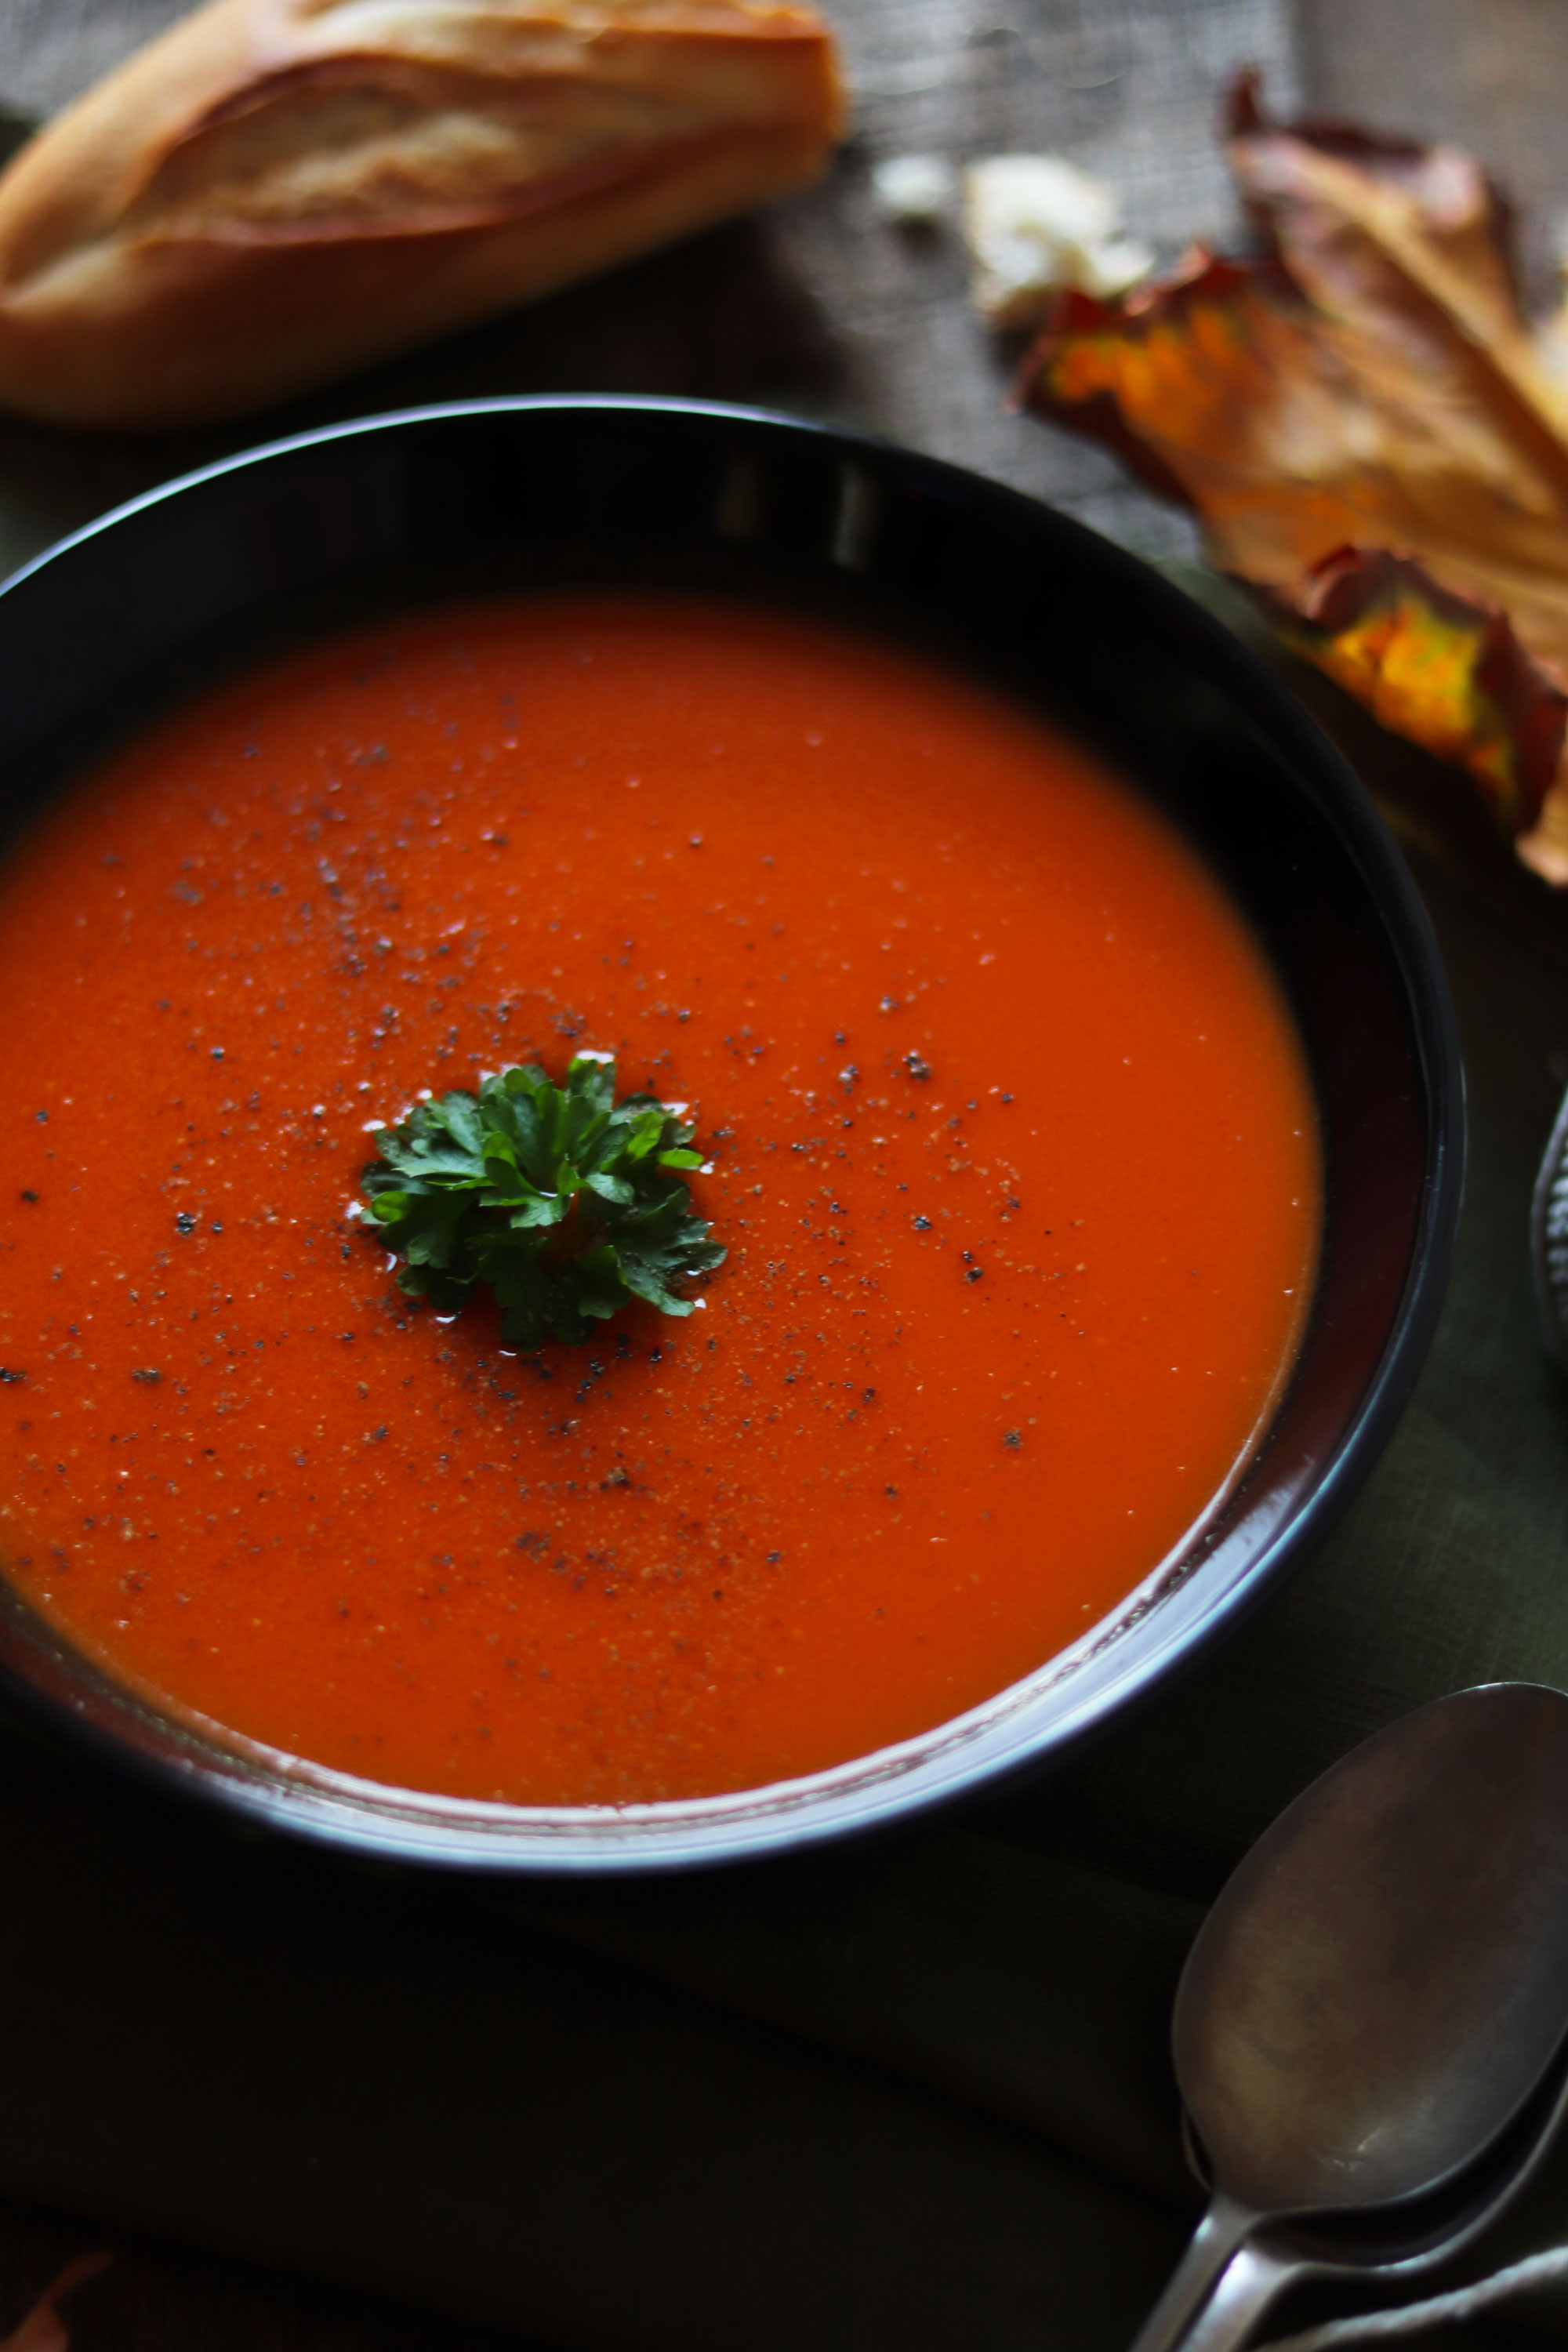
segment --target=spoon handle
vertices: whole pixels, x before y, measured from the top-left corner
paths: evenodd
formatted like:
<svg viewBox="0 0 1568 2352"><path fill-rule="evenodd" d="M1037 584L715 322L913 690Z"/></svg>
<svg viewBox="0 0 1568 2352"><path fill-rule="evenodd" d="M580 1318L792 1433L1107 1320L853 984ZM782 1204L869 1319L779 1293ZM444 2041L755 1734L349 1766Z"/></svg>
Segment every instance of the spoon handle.
<svg viewBox="0 0 1568 2352"><path fill-rule="evenodd" d="M1270 2251L1256 2242L1240 2243L1206 2303L1200 2308L1182 2347L1182 2352L1236 2352L1267 2308L1289 2284L1314 2267L1310 2263Z"/></svg>
<svg viewBox="0 0 1568 2352"><path fill-rule="evenodd" d="M1221 2193L1216 2193L1168 2284L1134 2342L1131 2352L1172 2352L1200 2313L1222 2273L1226 2273L1259 2216Z"/></svg>

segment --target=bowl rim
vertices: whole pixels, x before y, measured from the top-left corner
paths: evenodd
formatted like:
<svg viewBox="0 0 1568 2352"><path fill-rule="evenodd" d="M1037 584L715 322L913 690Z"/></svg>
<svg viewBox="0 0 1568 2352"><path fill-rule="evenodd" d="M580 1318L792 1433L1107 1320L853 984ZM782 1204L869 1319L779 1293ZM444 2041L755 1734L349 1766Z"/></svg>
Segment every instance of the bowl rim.
<svg viewBox="0 0 1568 2352"><path fill-rule="evenodd" d="M1424 1181L1406 1273L1376 1367L1298 1506L1197 1614L1151 1608L1140 1617L1141 1642L1120 1676L1031 1727L1008 1729L1160 1580L1158 1568L1099 1625L1021 1682L927 1733L805 1778L721 1797L614 1807L513 1807L402 1790L304 1764L226 1733L221 1763L197 1727L156 1714L32 1618L34 1646L52 1670L34 1680L0 1657L0 1698L44 1729L63 1733L119 1771L327 1846L377 1858L503 1874L627 1875L758 1859L885 1826L980 1793L1048 1760L1142 1699L1256 1605L1330 1529L1383 1449L1408 1398L1441 1311L1462 1202L1465 1144L1464 1076L1453 1006L1430 921L1397 845L1347 760L1287 688L1227 627L1152 565L1041 499L880 436L753 406L686 397L605 393L545 393L439 402L334 421L237 450L140 492L56 541L0 581L0 630L10 597L73 553L150 510L291 457L433 426L533 415L707 420L729 431L794 437L945 492L976 512L1048 530L1132 591L1168 644L1191 646L1205 672L1305 780L1360 876L1402 984L1428 1118Z"/></svg>

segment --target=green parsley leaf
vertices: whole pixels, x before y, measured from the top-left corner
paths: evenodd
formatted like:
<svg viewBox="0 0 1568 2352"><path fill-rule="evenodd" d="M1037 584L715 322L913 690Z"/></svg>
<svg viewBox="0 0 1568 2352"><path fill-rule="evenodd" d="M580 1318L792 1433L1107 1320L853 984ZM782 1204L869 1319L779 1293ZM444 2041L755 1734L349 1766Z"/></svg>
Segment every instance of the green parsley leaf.
<svg viewBox="0 0 1568 2352"><path fill-rule="evenodd" d="M405 1294L447 1314L458 1313L479 1286L491 1289L501 1308L503 1339L519 1349L536 1349L548 1337L576 1343L636 1297L678 1318L694 1309L671 1286L718 1265L728 1254L691 1209L689 1190L675 1171L700 1167L691 1126L655 1097L638 1093L616 1103L614 1060L584 1054L573 1059L563 1088L534 1066L513 1066L482 1081L478 1096L460 1090L420 1102L399 1125L379 1134L381 1157L364 1170L361 1184L372 1213L366 1229L403 1261L396 1281Z"/></svg>

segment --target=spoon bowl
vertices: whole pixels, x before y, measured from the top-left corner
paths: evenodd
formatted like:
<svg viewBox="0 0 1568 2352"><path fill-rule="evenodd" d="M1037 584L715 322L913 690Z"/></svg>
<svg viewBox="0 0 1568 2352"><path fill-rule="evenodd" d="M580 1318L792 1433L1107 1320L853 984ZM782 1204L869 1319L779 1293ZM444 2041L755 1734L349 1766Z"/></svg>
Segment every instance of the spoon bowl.
<svg viewBox="0 0 1568 2352"><path fill-rule="evenodd" d="M1183 2333L1239 2246L1286 2227L1302 2251L1325 2232L1352 2266L1380 2266L1373 2250L1450 2243L1464 2214L1489 2196L1474 2168L1495 2150L1494 2203L1555 2122L1560 2095L1547 2095L1568 2027L1568 1696L1540 1685L1489 1685L1437 1701L1376 1734L1312 1784L1264 1833L1226 1884L1193 1947L1177 1992L1173 2039L1176 2076L1215 2194L1206 2218L1140 2339L1136 2352L1161 2352ZM1438 2210L1451 2184L1454 2211Z"/></svg>
<svg viewBox="0 0 1568 2352"><path fill-rule="evenodd" d="M1501 1685L1464 1692L1425 1707L1368 1740L1308 1789L1253 1846L1224 1889L1190 1954L1178 1990L1172 2037L1177 2081L1219 2187L1259 2212L1372 2207L1426 2194L1477 2157L1537 2087L1568 2028L1568 1697L1532 1685Z"/></svg>
<svg viewBox="0 0 1568 2352"><path fill-rule="evenodd" d="M1236 2247L1183 2341L1183 2352L1230 2352L1279 2295L1303 2281L1353 2280L1363 2285L1400 2283L1453 2258L1493 2223L1536 2171L1568 2108L1568 2063L1562 2056L1515 2119L1475 2164L1426 2197L1359 2212L1348 2208L1263 2226ZM1208 2185L1200 2153L1192 2141L1189 2125L1187 2152L1192 2169Z"/></svg>

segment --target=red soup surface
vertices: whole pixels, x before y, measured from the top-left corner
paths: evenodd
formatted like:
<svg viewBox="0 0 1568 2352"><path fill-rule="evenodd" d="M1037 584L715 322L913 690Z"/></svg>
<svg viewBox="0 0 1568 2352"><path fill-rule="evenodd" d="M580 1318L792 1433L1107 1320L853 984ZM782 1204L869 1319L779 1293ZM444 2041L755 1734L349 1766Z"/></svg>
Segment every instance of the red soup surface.
<svg viewBox="0 0 1568 2352"><path fill-rule="evenodd" d="M1127 1596L1187 1535L1244 1459L1290 1364L1316 1261L1321 1184L1314 1112L1298 1038L1258 946L1205 867L1146 803L1031 717L958 676L856 635L691 602L590 595L445 610L334 640L228 683L146 730L48 810L0 876L0 988L7 1034L0 1474L6 1573L75 1643L144 1695L291 1755L386 1783L530 1803L623 1802L731 1791L832 1766L948 1720L1041 1665ZM492 1309L444 1323L403 1297L352 1209L374 1122L489 1068L536 1059L558 1078L576 1048L615 1052L620 1083L691 1105L714 1167L691 1187L730 1255L687 1321L637 1307L589 1346L509 1355Z"/></svg>

